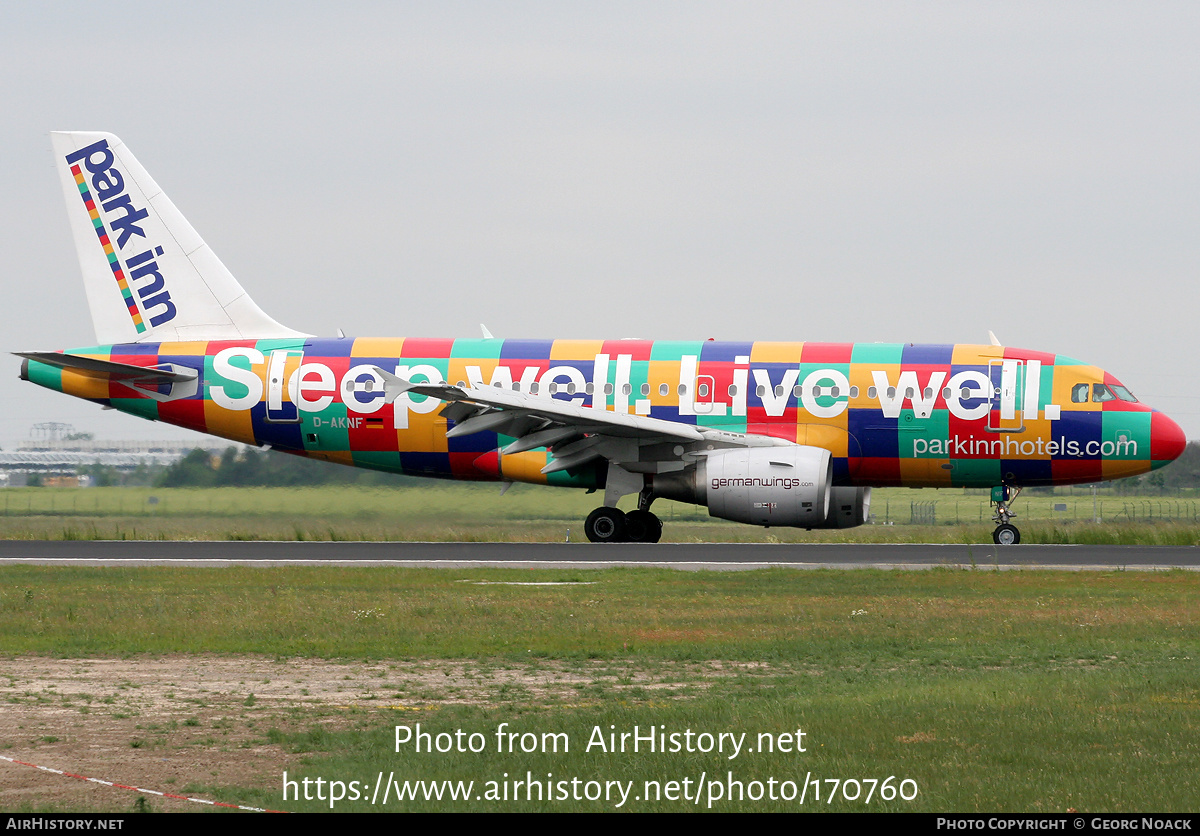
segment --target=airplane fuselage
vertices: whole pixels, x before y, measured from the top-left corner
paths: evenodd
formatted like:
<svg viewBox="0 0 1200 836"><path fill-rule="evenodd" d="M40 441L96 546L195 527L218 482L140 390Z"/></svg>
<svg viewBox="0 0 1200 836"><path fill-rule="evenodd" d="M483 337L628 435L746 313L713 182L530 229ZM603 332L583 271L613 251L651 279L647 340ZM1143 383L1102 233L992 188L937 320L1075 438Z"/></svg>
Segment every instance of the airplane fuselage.
<svg viewBox="0 0 1200 836"><path fill-rule="evenodd" d="M551 455L544 447L505 455L497 453L514 439L486 430L447 438L456 422L443 416L440 399L407 392L388 404L379 368L415 381L504 389L593 409L655 418L713 431L764 437L830 450L835 485L941 487L1025 486L1084 483L1136 475L1167 463L1177 455L1183 437L1171 420L1133 399L1110 374L1062 355L993 346L966 345L461 339L287 339L144 343L88 348L67 353L139 366L193 369L195 382L147 388L27 361L25 375L35 383L140 416L255 445L341 463L414 475L473 480L498 479L591 488L604 485L604 470L593 465L543 474ZM657 463L674 458L650 454L642 472L663 472Z"/></svg>
<svg viewBox="0 0 1200 836"><path fill-rule="evenodd" d="M869 518L871 486L992 487L996 543L1020 542L1009 503L1021 487L1098 481L1143 473L1177 458L1186 442L1177 424L1137 401L1112 375L1067 357L990 345L858 344L612 340L468 339L317 339L279 323L260 309L118 137L98 131L54 132L52 142L98 346L67 352L21 352L23 378L125 412L249 444L345 464L421 476L604 488L604 503L585 520L585 535L595 542L658 542L663 526L650 507L660 497L704 505L712 516L756 525L819 528L859 526ZM636 495L636 508L625 513L617 503Z"/></svg>

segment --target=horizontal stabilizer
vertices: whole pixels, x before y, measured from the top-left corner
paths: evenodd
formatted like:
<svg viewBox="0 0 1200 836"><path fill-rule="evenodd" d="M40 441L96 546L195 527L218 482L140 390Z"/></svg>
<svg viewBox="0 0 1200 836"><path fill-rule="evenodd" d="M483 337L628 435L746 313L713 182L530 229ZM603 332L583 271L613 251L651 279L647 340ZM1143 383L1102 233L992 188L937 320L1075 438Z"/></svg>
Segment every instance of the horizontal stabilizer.
<svg viewBox="0 0 1200 836"><path fill-rule="evenodd" d="M175 366L165 367L146 367L96 359L89 357L65 354L58 352L14 352L16 356L54 367L73 371L90 377L103 378L119 381L137 381L141 383L154 383L171 384L194 380L198 377L195 370Z"/></svg>

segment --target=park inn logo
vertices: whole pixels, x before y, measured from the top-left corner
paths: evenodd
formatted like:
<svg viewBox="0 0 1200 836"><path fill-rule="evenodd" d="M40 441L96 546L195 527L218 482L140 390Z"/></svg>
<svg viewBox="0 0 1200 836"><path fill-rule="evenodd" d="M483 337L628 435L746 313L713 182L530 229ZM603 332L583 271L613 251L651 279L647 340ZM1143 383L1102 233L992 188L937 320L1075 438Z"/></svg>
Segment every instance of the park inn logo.
<svg viewBox="0 0 1200 836"><path fill-rule="evenodd" d="M156 260L164 251L162 247L154 247L128 257L123 268L117 250L123 251L133 235L146 239L146 232L140 224L149 217L148 209L135 207L125 187L125 178L115 164L115 156L104 139L71 153L65 158L136 330L141 335L147 328L142 312L147 314L151 328L175 319L176 309Z"/></svg>

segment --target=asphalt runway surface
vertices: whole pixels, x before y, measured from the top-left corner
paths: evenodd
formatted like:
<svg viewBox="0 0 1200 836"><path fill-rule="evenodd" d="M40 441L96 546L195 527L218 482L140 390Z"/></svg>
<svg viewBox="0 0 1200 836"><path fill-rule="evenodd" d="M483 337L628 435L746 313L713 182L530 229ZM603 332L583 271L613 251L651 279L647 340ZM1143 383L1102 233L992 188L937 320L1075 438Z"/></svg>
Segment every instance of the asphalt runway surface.
<svg viewBox="0 0 1200 836"><path fill-rule="evenodd" d="M1024 545L1011 546L943 544L596 544L300 542L55 541L0 541L0 565L16 564L116 566L155 565L214 567L233 565L273 566L301 565L552 568L602 568L614 566L655 566L691 570L743 570L776 566L800 569L843 568L925 569L939 567L994 569L1143 570L1200 569L1200 547L1148 546Z"/></svg>

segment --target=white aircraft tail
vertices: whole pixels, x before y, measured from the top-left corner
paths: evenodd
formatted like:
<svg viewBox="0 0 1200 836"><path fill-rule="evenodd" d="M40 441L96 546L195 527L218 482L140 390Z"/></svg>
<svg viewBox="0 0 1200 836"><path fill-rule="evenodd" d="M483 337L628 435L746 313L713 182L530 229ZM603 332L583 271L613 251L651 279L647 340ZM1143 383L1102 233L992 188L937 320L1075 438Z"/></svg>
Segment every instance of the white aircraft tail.
<svg viewBox="0 0 1200 836"><path fill-rule="evenodd" d="M116 135L98 132L54 132L51 137L98 344L156 341L238 339L307 336L279 324L259 308Z"/></svg>

